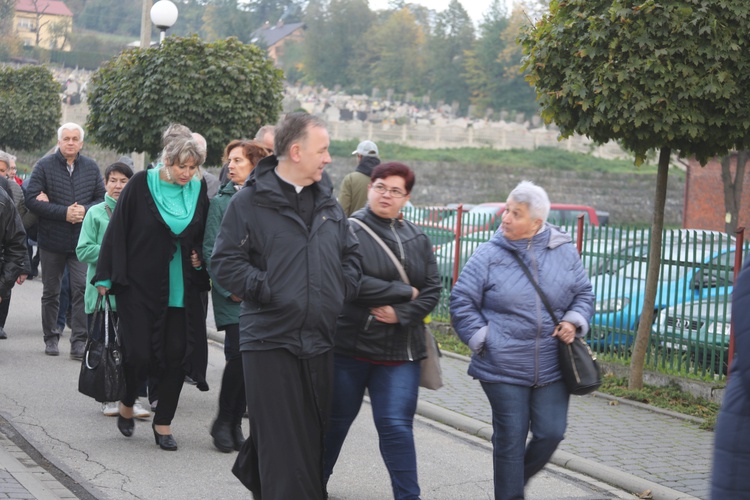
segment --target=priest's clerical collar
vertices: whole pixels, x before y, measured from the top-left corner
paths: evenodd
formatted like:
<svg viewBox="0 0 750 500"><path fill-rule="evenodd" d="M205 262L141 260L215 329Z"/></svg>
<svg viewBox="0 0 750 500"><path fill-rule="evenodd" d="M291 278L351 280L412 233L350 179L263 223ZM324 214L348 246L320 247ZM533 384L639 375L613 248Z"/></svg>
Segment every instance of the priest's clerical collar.
<svg viewBox="0 0 750 500"><path fill-rule="evenodd" d="M277 176L278 178L294 187L295 190L297 194L299 194L305 186L300 186L293 183L283 177L278 171L278 167L276 167L275 169L274 167L274 172Z"/></svg>

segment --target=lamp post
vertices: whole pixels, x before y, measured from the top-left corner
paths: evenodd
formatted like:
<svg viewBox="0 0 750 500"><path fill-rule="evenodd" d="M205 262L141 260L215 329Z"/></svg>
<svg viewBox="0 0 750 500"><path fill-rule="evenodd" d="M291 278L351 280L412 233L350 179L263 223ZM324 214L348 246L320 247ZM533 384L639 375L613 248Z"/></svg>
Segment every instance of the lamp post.
<svg viewBox="0 0 750 500"><path fill-rule="evenodd" d="M151 20L161 32L160 35L160 44L162 43L166 35L166 30L172 27L176 21L178 16L178 12L177 8L173 2L169 0L158 0L153 6L150 11Z"/></svg>

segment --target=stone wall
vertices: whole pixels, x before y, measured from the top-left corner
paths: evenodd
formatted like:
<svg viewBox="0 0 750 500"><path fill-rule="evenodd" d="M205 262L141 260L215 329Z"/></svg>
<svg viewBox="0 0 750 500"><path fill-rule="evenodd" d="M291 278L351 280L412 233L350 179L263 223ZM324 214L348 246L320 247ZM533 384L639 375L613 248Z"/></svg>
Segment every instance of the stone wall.
<svg viewBox="0 0 750 500"><path fill-rule="evenodd" d="M530 180L546 188L552 202L589 205L600 211L610 212L610 224L650 224L652 219L656 174L615 174L596 172L581 173L568 171L489 166L465 165L437 162L408 162L418 177L410 200L416 205L444 205L450 203L478 203L505 200L510 190L521 180ZM683 213L684 181L676 176L670 176L665 211L665 224L681 226ZM355 168L356 159L350 158L335 158L327 170L333 181L337 193L343 176Z"/></svg>

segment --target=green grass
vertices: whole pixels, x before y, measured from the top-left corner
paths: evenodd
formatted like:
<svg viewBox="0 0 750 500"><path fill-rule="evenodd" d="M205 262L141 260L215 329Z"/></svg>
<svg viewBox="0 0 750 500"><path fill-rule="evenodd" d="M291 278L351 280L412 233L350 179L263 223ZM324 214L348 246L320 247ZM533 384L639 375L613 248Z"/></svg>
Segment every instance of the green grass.
<svg viewBox="0 0 750 500"><path fill-rule="evenodd" d="M499 166L518 168L536 168L562 170L578 172L599 172L642 175L655 175L657 169L655 165L643 165L637 168L631 160L610 160L598 158L587 154L570 152L556 148L540 148L533 150L512 149L508 150L499 150L488 148L465 148L425 150L391 143L381 143L379 147L380 157L386 159L397 159L404 162L415 161L449 162L476 165ZM348 157L356 147L359 141L351 140L349 141L331 141L330 151L333 156ZM675 175L681 175L680 171L674 170Z"/></svg>
<svg viewBox="0 0 750 500"><path fill-rule="evenodd" d="M662 387L645 384L642 390L629 390L627 378L608 375L603 378L603 384L599 390L607 394L651 405L657 407L704 419L701 428L713 431L720 408L719 404L694 396L683 391L675 383Z"/></svg>
<svg viewBox="0 0 750 500"><path fill-rule="evenodd" d="M674 383L664 387L654 386L645 384L642 390L628 390L628 379L621 377L616 377L612 375L605 375L599 391L614 396L651 405L657 407L704 419L701 429L713 430L714 428L720 405L702 398L697 397L683 391ZM469 349L454 333L445 333L433 327L432 331L442 350L468 356L472 355Z"/></svg>

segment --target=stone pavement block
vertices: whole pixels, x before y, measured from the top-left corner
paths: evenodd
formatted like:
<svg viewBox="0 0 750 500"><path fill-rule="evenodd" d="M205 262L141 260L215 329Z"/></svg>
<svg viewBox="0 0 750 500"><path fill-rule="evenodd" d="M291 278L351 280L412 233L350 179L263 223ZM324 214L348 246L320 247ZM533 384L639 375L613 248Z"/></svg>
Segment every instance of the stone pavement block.
<svg viewBox="0 0 750 500"><path fill-rule="evenodd" d="M693 422L620 402L613 404L609 398L591 396L571 396L566 437L560 446L560 450L645 479L704 499L709 485L714 433L702 430ZM467 360L448 354L441 360L445 385L440 391L420 390L420 399L491 425L491 409L479 382L466 375Z"/></svg>

